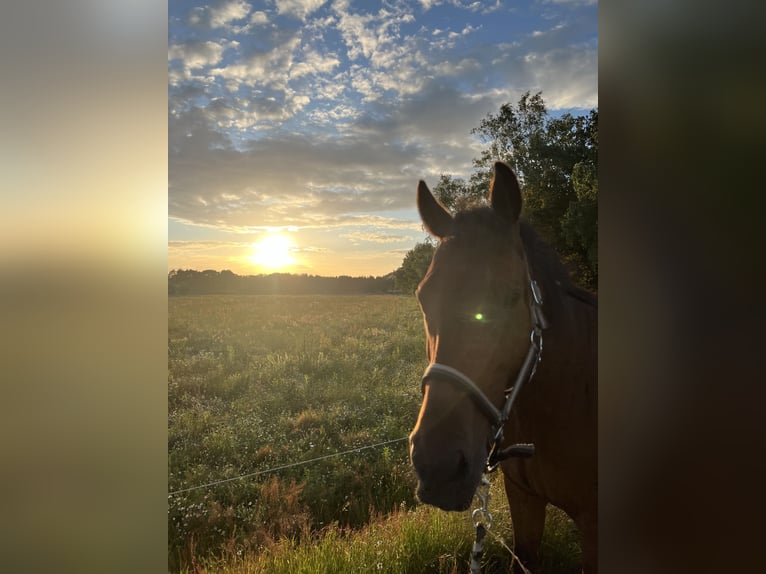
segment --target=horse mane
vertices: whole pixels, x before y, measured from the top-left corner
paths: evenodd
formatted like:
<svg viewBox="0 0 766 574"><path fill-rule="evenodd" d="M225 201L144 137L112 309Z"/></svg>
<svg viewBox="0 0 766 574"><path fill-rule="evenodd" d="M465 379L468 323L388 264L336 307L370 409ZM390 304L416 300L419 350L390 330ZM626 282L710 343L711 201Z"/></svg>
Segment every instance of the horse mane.
<svg viewBox="0 0 766 574"><path fill-rule="evenodd" d="M570 274L553 248L543 240L529 222L522 219L519 223L520 235L533 277L549 293L557 290L589 305L596 305L596 296L578 286L572 281ZM478 249L487 248L499 240L508 237L508 222L493 209L487 206L468 208L455 214L451 236L456 238L464 237L470 240L472 245Z"/></svg>
<svg viewBox="0 0 766 574"><path fill-rule="evenodd" d="M542 240L534 228L528 222L520 221L520 232L530 266L534 274L540 277L535 277L539 282L547 284L551 287L556 286L565 294L589 305L597 306L597 300L594 294L580 287L573 282L570 274L553 248Z"/></svg>

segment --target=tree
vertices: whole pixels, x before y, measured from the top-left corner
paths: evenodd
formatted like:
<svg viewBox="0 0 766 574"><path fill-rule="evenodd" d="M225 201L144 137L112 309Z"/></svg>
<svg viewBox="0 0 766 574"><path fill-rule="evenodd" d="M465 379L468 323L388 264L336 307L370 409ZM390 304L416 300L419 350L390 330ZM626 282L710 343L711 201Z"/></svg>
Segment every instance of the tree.
<svg viewBox="0 0 766 574"><path fill-rule="evenodd" d="M584 260L584 265L580 266L580 272L584 284L594 288L597 284L598 266L597 252L598 238L598 189L597 166L582 162L574 166L572 178L576 199L570 202L561 224L564 239L572 251Z"/></svg>
<svg viewBox="0 0 766 574"><path fill-rule="evenodd" d="M516 108L507 103L502 105L497 115L490 114L470 133L477 134L488 145L482 152L480 158L474 160L474 166L480 169L478 180L489 179L494 162L498 160L505 161L516 173L522 186L538 178L542 170L540 153L544 139L545 123L547 111L540 92L532 96L527 91L520 99Z"/></svg>
<svg viewBox="0 0 766 574"><path fill-rule="evenodd" d="M407 252L400 268L396 270L394 277L394 285L396 289L406 293L413 293L424 276L430 264L435 249L432 243L425 241L426 242L416 244L413 249Z"/></svg>
<svg viewBox="0 0 766 574"><path fill-rule="evenodd" d="M478 135L486 145L479 158L473 161L478 171L472 176L470 186L487 190L494 162L499 160L507 162L517 174L524 193L524 216L571 267L576 281L593 290L597 284L597 233L598 111L594 109L586 116L563 115L557 118L550 117L540 93L530 95L528 91L520 99L516 107L505 103L496 115L489 114L472 133Z"/></svg>
<svg viewBox="0 0 766 574"><path fill-rule="evenodd" d="M598 194L598 109L593 109L586 117L564 114L559 117L550 117L540 92L532 95L527 91L515 106L508 103L502 105L497 114L488 114L471 133L478 136L486 146L474 163L475 171L468 182L443 174L433 190L435 195L445 206L454 211L483 202L487 193L495 161L504 161L516 172L524 194L523 216L556 251L569 266L576 281L590 289L596 289L598 274L597 260ZM410 261L408 267L422 272L415 283L416 286L428 266L419 267Z"/></svg>
<svg viewBox="0 0 766 574"><path fill-rule="evenodd" d="M432 190L436 198L446 207L454 212L462 210L474 205L478 205L486 202L486 189L482 190L479 186L472 185L459 178L454 178L450 175L441 174L439 181Z"/></svg>

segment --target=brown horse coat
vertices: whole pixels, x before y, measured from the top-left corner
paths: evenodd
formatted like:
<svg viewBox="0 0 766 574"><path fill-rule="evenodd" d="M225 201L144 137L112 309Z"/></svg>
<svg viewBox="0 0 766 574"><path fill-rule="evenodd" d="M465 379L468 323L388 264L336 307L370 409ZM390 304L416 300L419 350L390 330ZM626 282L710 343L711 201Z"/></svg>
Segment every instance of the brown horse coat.
<svg viewBox="0 0 766 574"><path fill-rule="evenodd" d="M453 216L439 204L422 181L418 190L418 207L425 226L440 241L430 267L417 292L424 315L429 361L448 365L467 375L499 409L503 404L506 387L513 382L529 346L531 293L529 277L539 283L548 327L544 332L542 357L534 378L523 386L505 427L504 444L535 443L536 454L530 458L512 458L501 463L514 529L514 551L526 568L535 568L548 502L564 510L575 522L582 535L584 571L597 571L597 297L574 286L554 252L543 243L529 226L519 221L521 194L515 175L505 164L497 162L490 190L490 207L476 208ZM423 380L424 396L418 421L410 437L410 453L419 481L418 494L422 501L447 510L465 510L470 504L486 462L490 424L463 389L437 377Z"/></svg>

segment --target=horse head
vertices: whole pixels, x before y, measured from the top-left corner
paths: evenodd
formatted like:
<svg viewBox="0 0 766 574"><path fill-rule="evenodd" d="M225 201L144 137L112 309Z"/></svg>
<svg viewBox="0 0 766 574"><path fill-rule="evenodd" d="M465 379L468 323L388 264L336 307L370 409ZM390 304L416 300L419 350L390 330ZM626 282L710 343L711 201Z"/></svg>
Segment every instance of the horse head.
<svg viewBox="0 0 766 574"><path fill-rule="evenodd" d="M489 206L475 208L453 215L436 199L422 180L417 193L418 209L426 230L439 241L428 271L418 287L416 295L423 314L430 367L422 381L423 399L417 422L410 436L410 456L419 481L418 494L419 500L446 510L464 510L469 507L485 466L497 421L492 412L502 410L507 386L524 361L529 348L532 323L529 272L519 229L522 201L518 181L509 167L498 161L490 187Z"/></svg>

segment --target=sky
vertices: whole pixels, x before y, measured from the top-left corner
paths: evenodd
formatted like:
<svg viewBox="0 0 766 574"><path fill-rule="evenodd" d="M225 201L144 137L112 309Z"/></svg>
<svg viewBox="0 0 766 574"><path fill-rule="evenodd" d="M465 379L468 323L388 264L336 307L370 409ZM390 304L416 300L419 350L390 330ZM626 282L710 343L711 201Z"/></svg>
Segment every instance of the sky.
<svg viewBox="0 0 766 574"><path fill-rule="evenodd" d="M551 114L583 114L598 105L598 26L595 0L533 0L480 2L468 0L229 0L206 2L170 0L168 7L168 216L168 269L227 269L242 275L283 272L330 276L381 276L397 269L407 251L426 238L415 207L416 185L421 178L433 188L443 173L466 178L472 173L472 160L480 155L482 143L471 131L490 113L496 113L503 103L516 104L524 92L541 93Z"/></svg>

